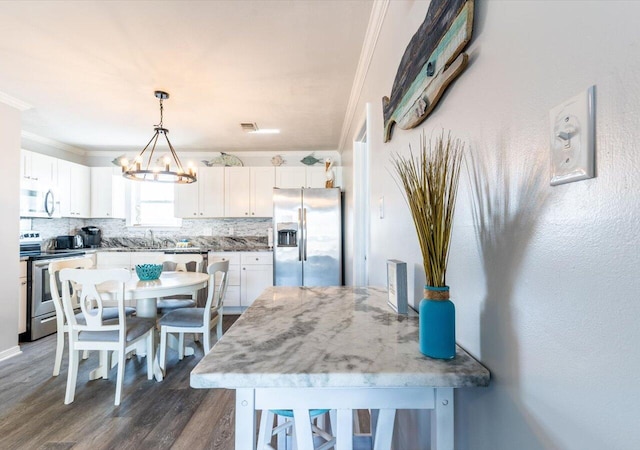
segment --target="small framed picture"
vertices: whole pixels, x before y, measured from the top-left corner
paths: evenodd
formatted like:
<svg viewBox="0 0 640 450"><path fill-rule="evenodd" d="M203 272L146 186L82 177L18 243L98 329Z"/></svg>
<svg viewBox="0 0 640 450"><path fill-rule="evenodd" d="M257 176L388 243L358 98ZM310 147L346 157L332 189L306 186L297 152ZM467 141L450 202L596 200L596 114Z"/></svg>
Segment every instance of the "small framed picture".
<svg viewBox="0 0 640 450"><path fill-rule="evenodd" d="M406 262L395 260L387 260L387 276L388 298L388 304L399 314L408 314L407 286L407 267Z"/></svg>

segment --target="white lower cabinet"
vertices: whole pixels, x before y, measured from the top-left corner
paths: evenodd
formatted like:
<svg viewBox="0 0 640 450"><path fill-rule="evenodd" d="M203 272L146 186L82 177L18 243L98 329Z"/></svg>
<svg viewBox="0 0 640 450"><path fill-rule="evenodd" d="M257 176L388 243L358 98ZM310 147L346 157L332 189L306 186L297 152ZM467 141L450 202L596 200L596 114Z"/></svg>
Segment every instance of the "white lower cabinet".
<svg viewBox="0 0 640 450"><path fill-rule="evenodd" d="M100 269L123 268L131 271L135 271L135 265L139 264L156 263L162 254L158 252L120 252L100 251L96 253L96 268ZM135 301L126 301L125 305L135 307Z"/></svg>
<svg viewBox="0 0 640 450"><path fill-rule="evenodd" d="M210 252L208 258L209 263L226 260L230 262L228 276L229 280L224 301L224 313L239 313L245 310L266 287L273 285L272 262L272 252Z"/></svg>
<svg viewBox="0 0 640 450"><path fill-rule="evenodd" d="M162 252L131 252L131 263L130 270L135 272L135 266L141 264L157 264L165 254Z"/></svg>
<svg viewBox="0 0 640 450"><path fill-rule="evenodd" d="M249 307L253 302L263 291L267 286L273 286L273 259L272 252L249 252L241 254L241 306L245 308Z"/></svg>
<svg viewBox="0 0 640 450"><path fill-rule="evenodd" d="M96 268L125 268L131 271L135 271L135 265L151 263L156 263L163 254L160 252L134 252L104 251L96 252Z"/></svg>
<svg viewBox="0 0 640 450"><path fill-rule="evenodd" d="M240 283L240 252L209 252L208 257L208 262L209 264L220 261L229 261L228 279L227 290L224 299L224 312L236 313L241 312Z"/></svg>

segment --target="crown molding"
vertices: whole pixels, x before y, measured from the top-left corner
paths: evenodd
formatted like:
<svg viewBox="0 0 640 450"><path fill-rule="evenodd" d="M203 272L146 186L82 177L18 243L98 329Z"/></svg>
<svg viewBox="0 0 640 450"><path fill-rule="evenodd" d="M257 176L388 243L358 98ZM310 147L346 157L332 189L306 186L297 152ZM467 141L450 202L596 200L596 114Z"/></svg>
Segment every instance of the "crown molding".
<svg viewBox="0 0 640 450"><path fill-rule="evenodd" d="M356 109L370 65L390 1L391 0L376 0L373 5L364 41L352 87L342 128L338 149L341 154L344 149L348 138L347 134L350 129L356 114Z"/></svg>
<svg viewBox="0 0 640 450"><path fill-rule="evenodd" d="M266 157L270 158L276 155L281 155L284 157L303 157L312 154L323 157L328 156L339 155L339 150L297 150L287 151L265 150L257 151L254 150L250 151L228 151L224 153L242 158L247 157L253 158L258 157ZM196 158L211 158L216 157L222 152L216 151L196 150L192 151L188 150L181 150L177 152L179 157L183 159L187 157ZM88 151L83 154L89 157L117 157L127 153L132 154L140 153L139 151L111 150L97 150L93 151Z"/></svg>
<svg viewBox="0 0 640 450"><path fill-rule="evenodd" d="M67 144L51 139L43 137L39 135L23 130L21 133L22 138L27 140L45 145L54 148L75 154L83 156L87 155L86 151L80 148Z"/></svg>
<svg viewBox="0 0 640 450"><path fill-rule="evenodd" d="M2 92L0 92L0 103L3 103L7 105L15 108L21 111L25 111L33 108L33 106L23 101Z"/></svg>

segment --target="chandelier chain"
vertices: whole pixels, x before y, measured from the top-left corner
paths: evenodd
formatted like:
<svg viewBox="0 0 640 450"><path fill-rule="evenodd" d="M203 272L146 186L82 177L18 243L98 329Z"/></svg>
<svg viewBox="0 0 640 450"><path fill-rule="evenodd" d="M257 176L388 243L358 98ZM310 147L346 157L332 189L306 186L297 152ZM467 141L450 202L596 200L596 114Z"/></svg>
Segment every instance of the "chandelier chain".
<svg viewBox="0 0 640 450"><path fill-rule="evenodd" d="M158 125L155 126L157 127L163 128L163 99L161 98L159 99L160 109L160 121Z"/></svg>

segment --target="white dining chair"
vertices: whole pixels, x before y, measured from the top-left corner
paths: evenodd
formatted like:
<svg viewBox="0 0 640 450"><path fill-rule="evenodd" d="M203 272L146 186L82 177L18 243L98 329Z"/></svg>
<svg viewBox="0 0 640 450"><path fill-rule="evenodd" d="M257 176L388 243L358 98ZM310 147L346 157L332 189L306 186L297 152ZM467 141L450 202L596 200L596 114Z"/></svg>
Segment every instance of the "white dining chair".
<svg viewBox="0 0 640 450"><path fill-rule="evenodd" d="M65 313L68 319L69 349L69 366L65 400L65 405L74 402L80 350L101 350L101 362L106 364L106 358L102 357L109 351L117 351L118 357L115 402L116 407L121 403L122 386L127 353L133 351L146 341L147 375L149 380L153 378L155 320L150 318L127 317L125 313L124 298L124 283L132 276L127 269L80 269L64 268L59 273L62 289L62 301ZM103 315L104 309L103 300L96 286L107 281L116 281L117 287L113 293L116 297L118 313L117 319L104 320ZM85 322L80 324L74 312L75 305L72 299L72 283L80 288L79 303ZM108 366L102 370L108 372Z"/></svg>
<svg viewBox="0 0 640 450"><path fill-rule="evenodd" d="M211 328L217 326L217 340L221 339L222 335L223 309L224 296L227 288L229 261L220 261L209 265L207 269L209 276L207 296L207 300L204 308L182 308L171 311L160 318L159 322L161 338L160 347L160 367L164 371L166 364L167 334L172 333L179 333L179 359L182 360L184 356L184 333L203 334L203 342L205 356L211 349L210 338Z"/></svg>
<svg viewBox="0 0 640 450"><path fill-rule="evenodd" d="M203 256L200 254L162 254L159 258L159 263L163 264L163 270L202 272ZM158 317L173 310L181 308L192 308L196 306L197 300L197 293L194 293L191 299L175 298L162 298L157 300L157 307Z"/></svg>
<svg viewBox="0 0 640 450"><path fill-rule="evenodd" d="M60 292L58 288L58 274L60 270L67 268L87 269L93 267L95 261L90 257L85 258L71 259L51 262L48 267L50 292L53 301L56 314L57 333L56 342L57 340L55 359L54 363L53 376L58 376L60 371L63 356L65 336L68 336L68 321L66 317L60 296ZM118 317L118 309L115 307L105 307L102 312L102 316L104 320L114 319ZM72 284L71 296L73 304L77 303L78 292ZM77 313L75 316L78 323L86 323L82 313ZM125 307L125 313L129 316L135 313L135 308L129 307ZM82 358L87 359L86 351Z"/></svg>

